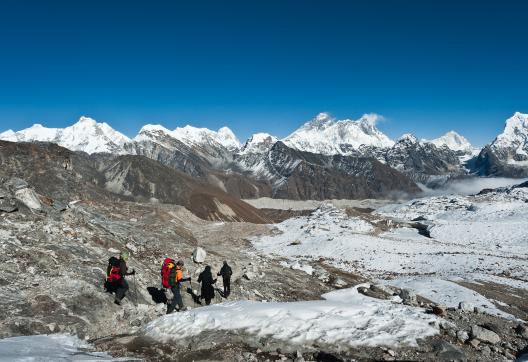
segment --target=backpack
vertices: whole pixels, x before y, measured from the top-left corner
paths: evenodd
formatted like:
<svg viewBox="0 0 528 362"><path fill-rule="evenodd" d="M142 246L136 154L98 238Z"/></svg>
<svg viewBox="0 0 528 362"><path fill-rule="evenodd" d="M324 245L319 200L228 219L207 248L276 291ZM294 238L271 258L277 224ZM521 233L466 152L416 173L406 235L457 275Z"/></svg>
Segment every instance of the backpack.
<svg viewBox="0 0 528 362"><path fill-rule="evenodd" d="M107 281L111 283L119 281L122 278L120 266L120 260L113 256L109 258L107 271L108 269L109 271L107 277Z"/></svg>
<svg viewBox="0 0 528 362"><path fill-rule="evenodd" d="M175 261L173 259L169 258L165 258L161 268L162 286L165 288L171 288L171 286L169 282L169 278L171 270L175 265Z"/></svg>

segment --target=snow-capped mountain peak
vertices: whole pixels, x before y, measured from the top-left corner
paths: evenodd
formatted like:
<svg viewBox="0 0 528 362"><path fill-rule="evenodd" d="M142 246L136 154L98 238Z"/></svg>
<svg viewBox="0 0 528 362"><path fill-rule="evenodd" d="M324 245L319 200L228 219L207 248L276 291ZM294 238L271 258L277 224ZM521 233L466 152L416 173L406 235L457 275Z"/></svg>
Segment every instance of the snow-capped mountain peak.
<svg viewBox="0 0 528 362"><path fill-rule="evenodd" d="M513 144L522 143L528 142L528 114L524 114L517 111L513 116L506 120L505 125L503 132L499 135L497 137L493 143L494 147L509 147Z"/></svg>
<svg viewBox="0 0 528 362"><path fill-rule="evenodd" d="M315 129L323 129L334 124L335 120L330 114L323 112L321 112L312 119L304 124L300 129L304 129L308 130Z"/></svg>
<svg viewBox="0 0 528 362"><path fill-rule="evenodd" d="M209 143L217 143L230 150L235 150L240 148L240 142L229 128L225 127L222 128L217 131L213 131L206 128L199 128L188 125L176 128L171 135L183 142L189 144L201 145Z"/></svg>
<svg viewBox="0 0 528 362"><path fill-rule="evenodd" d="M0 134L0 140L10 141L15 142L17 141L15 132L12 130L10 129L1 133Z"/></svg>
<svg viewBox="0 0 528 362"><path fill-rule="evenodd" d="M505 140L505 141L517 139L520 136L524 136L528 135L528 114L523 114L517 111L513 116L506 120L505 126L504 130L502 134L497 137Z"/></svg>
<svg viewBox="0 0 528 362"><path fill-rule="evenodd" d="M454 131L449 131L441 137L428 141L438 147L446 146L450 149L454 151L468 153L473 153L473 147L469 141L464 137L460 135Z"/></svg>
<svg viewBox="0 0 528 362"><path fill-rule="evenodd" d="M77 123L80 124L84 124L92 126L95 126L97 123L94 119L89 117L83 116L81 116L78 121Z"/></svg>
<svg viewBox="0 0 528 362"><path fill-rule="evenodd" d="M76 151L83 151L89 153L105 152L116 153L124 153L123 149L123 145L131 139L113 129L107 123L97 123L94 119L82 116L79 121L71 126L64 128L49 128L45 127L40 124L36 124L26 129L15 132L9 131L0 134L0 139L9 141L24 142L32 142L36 141L56 143L61 146Z"/></svg>
<svg viewBox="0 0 528 362"><path fill-rule="evenodd" d="M263 153L268 152L271 148L278 140L277 138L267 133L256 133L251 136L241 148L240 154L259 153Z"/></svg>
<svg viewBox="0 0 528 362"><path fill-rule="evenodd" d="M491 145L491 148L501 154L501 158L505 158L506 161L513 164L520 162L525 163L528 159L528 114L524 114L517 111L513 116L506 120L504 129L502 133L498 135Z"/></svg>
<svg viewBox="0 0 528 362"><path fill-rule="evenodd" d="M220 128L217 133L218 137L217 140L228 149L238 149L242 146L240 142L236 136L230 128L224 126L224 127Z"/></svg>
<svg viewBox="0 0 528 362"><path fill-rule="evenodd" d="M326 113L321 113L284 139L283 142L290 147L303 151L318 153L329 155L336 154L345 154L351 149L357 149L363 145L373 146L383 148L392 146L395 143L375 127L376 123L381 117L375 114L366 114L356 121L348 119L342 120L336 120Z"/></svg>
<svg viewBox="0 0 528 362"><path fill-rule="evenodd" d="M146 140L150 139L149 135L160 132L160 133L164 133L168 135L170 135L172 131L171 131L163 126L158 124L154 125L155 124L145 124L140 130L136 136L135 135L134 141L139 141Z"/></svg>
<svg viewBox="0 0 528 362"><path fill-rule="evenodd" d="M172 131L161 125L155 125L150 124L143 126L138 134L134 139L136 141L155 140L158 134L165 134L189 146L219 145L231 151L240 149L240 142L231 130L227 127L223 127L216 131L205 128L199 128L188 125L182 127L178 127Z"/></svg>
<svg viewBox="0 0 528 362"><path fill-rule="evenodd" d="M401 143L412 144L419 143L419 141L416 136L410 133L405 133L407 134L404 134L400 137L397 139L397 143Z"/></svg>

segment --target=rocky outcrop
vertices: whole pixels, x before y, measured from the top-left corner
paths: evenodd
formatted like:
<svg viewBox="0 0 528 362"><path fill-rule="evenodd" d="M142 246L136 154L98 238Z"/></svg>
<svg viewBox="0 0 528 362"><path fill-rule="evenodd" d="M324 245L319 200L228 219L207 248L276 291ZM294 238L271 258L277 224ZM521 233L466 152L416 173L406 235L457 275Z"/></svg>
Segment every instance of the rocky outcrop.
<svg viewBox="0 0 528 362"><path fill-rule="evenodd" d="M482 149L474 163L475 172L483 176L495 176L517 178L521 178L528 177L528 161L524 167L522 163L510 163L499 154L489 145Z"/></svg>

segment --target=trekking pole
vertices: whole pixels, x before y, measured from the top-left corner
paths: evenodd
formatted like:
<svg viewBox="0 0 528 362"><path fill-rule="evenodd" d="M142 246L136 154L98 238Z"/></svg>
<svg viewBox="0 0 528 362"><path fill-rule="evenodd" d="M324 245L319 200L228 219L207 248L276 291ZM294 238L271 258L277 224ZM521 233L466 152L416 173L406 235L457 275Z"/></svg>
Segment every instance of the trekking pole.
<svg viewBox="0 0 528 362"><path fill-rule="evenodd" d="M136 308L138 304L138 298L137 287L137 283L136 279L135 274L133 274L134 284L135 303Z"/></svg>

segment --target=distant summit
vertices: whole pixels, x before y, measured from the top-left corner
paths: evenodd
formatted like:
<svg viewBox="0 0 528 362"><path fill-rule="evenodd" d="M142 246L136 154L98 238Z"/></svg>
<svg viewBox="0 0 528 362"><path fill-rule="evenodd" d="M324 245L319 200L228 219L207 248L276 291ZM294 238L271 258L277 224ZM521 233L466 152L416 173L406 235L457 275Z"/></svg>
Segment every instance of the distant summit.
<svg viewBox="0 0 528 362"><path fill-rule="evenodd" d="M474 149L470 142L464 137L460 135L454 131L450 131L442 136L436 139L429 141L430 142L438 147L446 146L451 150L468 154L472 153Z"/></svg>
<svg viewBox="0 0 528 362"><path fill-rule="evenodd" d="M380 116L375 114L365 114L358 120L335 120L326 113L320 113L314 118L306 123L283 140L286 145L297 150L328 155L337 154L347 154L351 149L355 150L359 149L361 145L372 146L382 148L391 147L394 143L391 139L384 134L375 127L376 122L380 119Z"/></svg>

